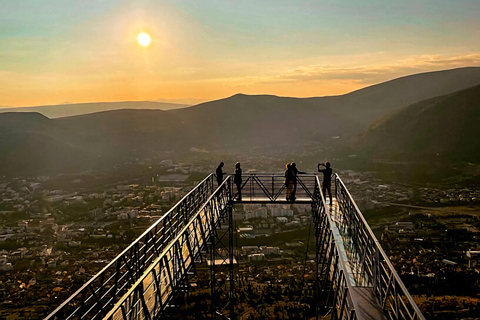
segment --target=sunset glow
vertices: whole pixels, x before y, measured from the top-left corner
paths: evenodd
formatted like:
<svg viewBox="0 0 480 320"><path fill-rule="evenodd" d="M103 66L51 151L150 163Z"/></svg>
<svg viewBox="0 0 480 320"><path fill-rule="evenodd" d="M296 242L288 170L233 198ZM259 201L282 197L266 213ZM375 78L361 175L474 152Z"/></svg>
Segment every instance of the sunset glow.
<svg viewBox="0 0 480 320"><path fill-rule="evenodd" d="M469 66L480 66L480 4L476 1L427 1L407 0L400 3L368 0L360 2L351 0L314 2L302 0L296 2L248 1L233 2L203 1L129 1L105 0L93 9L79 1L65 6L61 0L44 1L26 0L21 2L5 1L0 12L0 106L7 107L101 101L148 100L193 104L227 97L239 93L306 97L344 94L371 85L411 74Z"/></svg>

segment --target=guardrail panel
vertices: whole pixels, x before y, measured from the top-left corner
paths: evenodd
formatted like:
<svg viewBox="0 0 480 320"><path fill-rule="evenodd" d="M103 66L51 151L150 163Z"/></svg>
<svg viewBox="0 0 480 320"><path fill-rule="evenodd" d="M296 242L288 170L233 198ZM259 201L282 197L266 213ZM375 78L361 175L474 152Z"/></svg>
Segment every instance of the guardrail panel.
<svg viewBox="0 0 480 320"><path fill-rule="evenodd" d="M386 315L390 319L415 319L424 320L424 317L413 300L375 236L354 201L347 189L339 177L335 174L336 197L343 217L338 222L345 238L350 238L349 242L352 246L350 254L350 262L356 270L361 270L361 277L356 279L358 285L363 285L372 286L381 303Z"/></svg>
<svg viewBox="0 0 480 320"><path fill-rule="evenodd" d="M221 198L228 197L230 193L224 191L228 186L228 182L224 182L208 199L165 249L163 253L150 265L145 272L119 301L107 315L104 319L109 320L114 319L119 313L121 309L125 320L136 320L151 319L158 317L175 293L175 288L179 285L184 284L188 272L193 265L195 257L189 246L196 244L196 240L195 234L203 232L205 233L201 238L208 238L214 229L210 226L219 224L227 209L230 201ZM161 295L162 303L160 307L154 302L157 295ZM155 276L160 274L160 281L161 287L156 286ZM197 247L197 252L200 252L201 247ZM198 221L202 221L199 225Z"/></svg>
<svg viewBox="0 0 480 320"><path fill-rule="evenodd" d="M135 281L139 279L148 266L158 257L159 253L163 251L165 246L172 241L185 224L208 198L214 191L214 177L212 173L192 190L160 219L149 228L120 254L56 309L47 316L46 320L55 320L92 319L101 318L113 305L115 301L126 292Z"/></svg>

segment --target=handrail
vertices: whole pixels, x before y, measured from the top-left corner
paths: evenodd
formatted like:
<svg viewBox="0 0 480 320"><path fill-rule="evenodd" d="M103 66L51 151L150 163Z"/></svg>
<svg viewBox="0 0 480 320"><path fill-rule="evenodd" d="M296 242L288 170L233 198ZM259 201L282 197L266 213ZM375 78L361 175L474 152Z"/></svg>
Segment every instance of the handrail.
<svg viewBox="0 0 480 320"><path fill-rule="evenodd" d="M224 208L235 203L273 203L279 201L285 190L283 173L250 173L245 175L241 186L242 200L234 200L237 189L232 175L227 175L223 182L216 188L215 174L211 174L206 178L106 266L49 315L45 320L102 319L127 319L127 314L135 314L134 319L152 319L159 315L174 295L176 286L185 283L188 272L197 258L220 219L216 219ZM326 302L337 319L358 320L358 301L352 297L352 290L364 285L373 288L387 319L425 320L423 316L405 287L343 182L338 175L334 174L335 194L341 215L333 219L326 205L319 178L315 173L296 176L298 203L310 203L317 234L317 282L320 263L325 286L329 292ZM352 250L347 250L346 245L352 245ZM362 270L358 274L351 270Z"/></svg>
<svg viewBox="0 0 480 320"><path fill-rule="evenodd" d="M243 180L240 189L242 196L241 202L276 202L281 200L282 194L286 194L286 189L284 173L249 173L242 176ZM315 185L316 173L306 173L297 175L293 188L296 192L297 198L302 199L299 201L312 201L314 185ZM236 187L233 182L233 175L230 175L231 179L231 185L234 202L239 195ZM284 199L288 201L294 201L292 200Z"/></svg>
<svg viewBox="0 0 480 320"><path fill-rule="evenodd" d="M424 317L397 273L361 212L357 206L350 193L339 176L335 174L336 193L337 200L344 218L340 222L350 236L354 238L353 244L359 246L364 253L363 261L359 261L365 271L366 275L365 279L369 285L373 286L375 292L380 301L381 305L389 319L413 319L424 320Z"/></svg>
<svg viewBox="0 0 480 320"><path fill-rule="evenodd" d="M45 318L45 320L84 318L85 314L94 312L93 318L106 314L106 309L113 306L117 297L122 296L139 277L152 261L162 250L162 248L168 240L176 236L177 231L182 228L191 215L213 192L214 175L210 174L149 228L124 250L113 260ZM66 310L68 308L74 310Z"/></svg>
<svg viewBox="0 0 480 320"><path fill-rule="evenodd" d="M332 232L334 232L336 228L335 224L331 218L331 217L329 214L325 214L325 220L326 218L331 228ZM340 260L340 262L339 262L341 265L343 270L347 271L349 266L346 265L344 260ZM322 203L323 204L326 204L324 196L322 192L320 192L320 195ZM354 284L349 281L351 280L346 280L349 287L352 287ZM320 184L318 177L317 176L317 182L319 186ZM338 243L340 241L335 241L335 243ZM336 239L334 240L338 240L342 241L340 239ZM325 208L325 206L323 205L324 210Z"/></svg>
<svg viewBox="0 0 480 320"><path fill-rule="evenodd" d="M228 190L229 180L229 176L203 204L173 240L167 246L163 252L155 260L129 290L116 304L114 308L112 308L104 319L109 320L122 318L123 319L130 319L130 313L134 312L138 315L134 319L152 319L157 317L162 308L173 296L174 288L173 282L181 281L193 265L196 256L206 244L215 225L219 223L221 216L215 217L215 212L219 214L223 213L230 200L230 190ZM189 261L173 275L169 281L169 285L162 285L158 278L165 269L170 267L169 259L178 259L180 249L186 246L191 248L191 234L195 235L194 239L198 239L198 233L201 233L202 244L194 249L190 249L186 252L181 252L180 255L184 262ZM202 234L200 226L202 218L207 224L211 222L210 231ZM129 306L128 303L136 299L138 303L142 302L141 306ZM168 291L171 293L165 298L161 296L161 291ZM154 306L148 304L149 300L154 298L155 302ZM225 201L214 201L222 197L226 197ZM215 207L220 204L224 207Z"/></svg>
<svg viewBox="0 0 480 320"><path fill-rule="evenodd" d="M317 242L317 281L321 280L318 274L318 263L320 259L333 263L333 272L331 272L332 265L327 266L327 273L330 273L330 281L333 288L334 294L333 298L327 300L327 306L330 302L331 308L331 312L335 314L338 319L354 320L358 319L356 311L359 310L357 301L351 297L351 293L354 285L348 276L349 267L341 257L340 252L341 252L342 240L335 234L338 230L335 224L326 210L324 196L321 190L321 184L317 175L316 179L315 196L316 200L313 215L314 215L315 227L322 235L323 241ZM323 258L318 256L323 254Z"/></svg>

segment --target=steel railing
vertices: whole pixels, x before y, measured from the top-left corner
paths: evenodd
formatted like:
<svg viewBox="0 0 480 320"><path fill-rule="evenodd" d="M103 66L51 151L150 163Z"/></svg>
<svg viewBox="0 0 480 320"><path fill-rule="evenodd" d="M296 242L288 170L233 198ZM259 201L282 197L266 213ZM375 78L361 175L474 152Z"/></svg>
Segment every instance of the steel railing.
<svg viewBox="0 0 480 320"><path fill-rule="evenodd" d="M196 213L175 237L122 298L117 302L104 319L109 320L149 320L156 319L165 310L175 293L180 287L183 292L189 287L188 275L194 267L195 262L201 258L201 253L211 240L212 235L226 217L231 199L231 193L229 189L229 179L226 179L219 187L202 205Z"/></svg>
<svg viewBox="0 0 480 320"><path fill-rule="evenodd" d="M214 192L214 175L210 174L162 217L150 227L120 254L50 314L44 319L49 320L92 319L103 319L121 297L125 295L139 279L143 277L145 272L149 267L179 235L188 223Z"/></svg>
<svg viewBox="0 0 480 320"><path fill-rule="evenodd" d="M317 320L321 312L327 310L331 315L332 319L340 319L353 320L358 319L356 311L358 307L351 294L354 284L351 278L351 274L349 266L343 246L340 234L325 205L325 200L321 190L321 184L317 177L314 193L314 202L312 206L312 215L316 236L316 272L317 284L315 292L315 296L317 315ZM320 301L323 301L323 308L320 307Z"/></svg>
<svg viewBox="0 0 480 320"><path fill-rule="evenodd" d="M283 201L286 192L283 174L245 174L241 187L242 197L240 201L232 176L228 176L217 189L214 174L210 175L197 186L117 257L45 319L154 319L165 309L179 287L188 285L188 275L211 235L224 217L226 208L233 203L252 202L271 203ZM311 204L317 244L317 282L321 291L316 290L316 302L322 296L334 319L358 319L358 303L351 293L359 287L372 288L386 317L390 319L424 319L422 315L381 247L350 194L338 175L334 176L335 196L340 213L334 217L330 209L326 207L319 179L315 174L301 174L296 177L296 191L297 203L306 202Z"/></svg>
<svg viewBox="0 0 480 320"><path fill-rule="evenodd" d="M336 218L336 223L344 239L344 243L347 248L347 254L353 278L357 286L366 286L373 287L373 290L378 299L387 319L402 319L423 320L424 317L403 283L372 231L343 182L338 175L335 175L335 183L336 197L339 208L340 215Z"/></svg>
<svg viewBox="0 0 480 320"><path fill-rule="evenodd" d="M284 174L282 173L249 173L242 177L243 181L240 187L241 193L241 201L244 202L266 202L270 201L273 202L282 200L286 200L286 190ZM292 188L298 201L311 201L313 197L313 193L316 181L316 175L311 173L306 174L300 174L295 177L296 182ZM239 194L236 186L233 182L233 176L231 176L231 186L234 199L239 199Z"/></svg>

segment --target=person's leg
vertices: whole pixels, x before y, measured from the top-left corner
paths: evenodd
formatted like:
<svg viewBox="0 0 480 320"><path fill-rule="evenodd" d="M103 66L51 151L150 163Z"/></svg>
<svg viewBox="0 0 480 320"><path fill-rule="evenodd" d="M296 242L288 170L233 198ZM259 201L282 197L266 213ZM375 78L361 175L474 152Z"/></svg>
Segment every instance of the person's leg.
<svg viewBox="0 0 480 320"><path fill-rule="evenodd" d="M291 200L295 200L296 198L296 191L297 185L295 181L293 184L293 188L291 196Z"/></svg>
<svg viewBox="0 0 480 320"><path fill-rule="evenodd" d="M332 198L331 187L329 186L328 190L330 201L330 205L333 205Z"/></svg>
<svg viewBox="0 0 480 320"><path fill-rule="evenodd" d="M237 184L237 198L238 200L242 200L241 187L241 185L239 184Z"/></svg>

